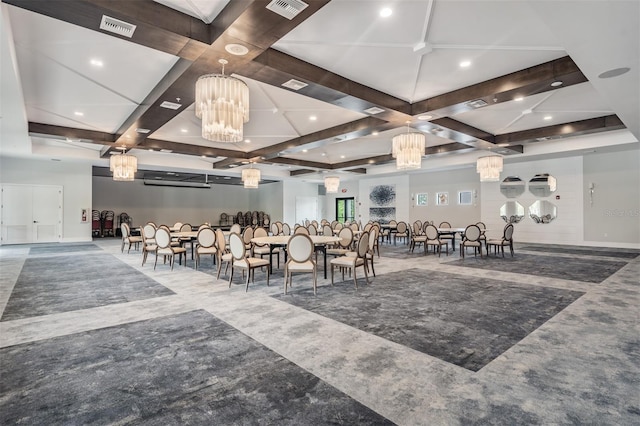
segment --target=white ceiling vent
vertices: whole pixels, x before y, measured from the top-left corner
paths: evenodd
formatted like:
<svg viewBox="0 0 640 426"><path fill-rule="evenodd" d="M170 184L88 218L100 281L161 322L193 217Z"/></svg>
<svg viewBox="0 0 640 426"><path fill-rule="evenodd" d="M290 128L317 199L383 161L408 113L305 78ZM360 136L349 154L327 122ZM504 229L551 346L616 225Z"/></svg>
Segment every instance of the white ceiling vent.
<svg viewBox="0 0 640 426"><path fill-rule="evenodd" d="M481 99L479 99L475 100L466 102L467 105L474 108L479 108L485 106L489 104L485 101Z"/></svg>
<svg viewBox="0 0 640 426"><path fill-rule="evenodd" d="M105 15L103 15L100 26L100 29L130 38L131 38L137 26Z"/></svg>
<svg viewBox="0 0 640 426"><path fill-rule="evenodd" d="M183 105L176 103L167 101L163 101L160 106L160 107L173 110L177 110Z"/></svg>
<svg viewBox="0 0 640 426"><path fill-rule="evenodd" d="M309 5L299 0L273 0L265 7L268 9L290 20L297 16L301 12Z"/></svg>
<svg viewBox="0 0 640 426"><path fill-rule="evenodd" d="M296 91L308 86L308 84L298 80L294 79L290 79L290 80L282 84L282 86Z"/></svg>
<svg viewBox="0 0 640 426"><path fill-rule="evenodd" d="M372 107L365 110L363 111L371 115L378 114L385 111L384 109L377 107Z"/></svg>

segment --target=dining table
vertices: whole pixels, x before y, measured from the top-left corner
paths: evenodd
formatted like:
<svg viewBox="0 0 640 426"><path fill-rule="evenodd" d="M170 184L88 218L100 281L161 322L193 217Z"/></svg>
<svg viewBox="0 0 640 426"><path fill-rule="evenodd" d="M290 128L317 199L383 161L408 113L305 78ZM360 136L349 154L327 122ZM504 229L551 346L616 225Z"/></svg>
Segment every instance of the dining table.
<svg viewBox="0 0 640 426"><path fill-rule="evenodd" d="M292 236L276 235L278 236L273 236L255 237L251 239L252 243L260 245L269 245L270 249L269 260L269 270L271 274L273 263L273 252L276 247L284 247L285 257L285 264L287 259L287 253L286 248L289 241ZM328 244L334 244L340 241L339 237L319 235L309 235L315 247L315 250L323 252L324 268L324 278L327 279L327 257L326 248Z"/></svg>
<svg viewBox="0 0 640 426"><path fill-rule="evenodd" d="M441 235L451 235L452 237L452 249L455 253L455 244L456 234L460 234L461 238L465 237L464 236L464 232L466 228L437 228L438 233L439 237Z"/></svg>

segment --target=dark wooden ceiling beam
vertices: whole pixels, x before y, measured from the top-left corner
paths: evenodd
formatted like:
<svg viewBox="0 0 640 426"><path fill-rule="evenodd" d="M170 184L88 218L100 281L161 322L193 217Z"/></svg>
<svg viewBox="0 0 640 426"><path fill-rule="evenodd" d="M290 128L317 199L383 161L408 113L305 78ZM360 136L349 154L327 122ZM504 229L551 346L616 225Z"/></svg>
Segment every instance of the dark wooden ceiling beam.
<svg viewBox="0 0 640 426"><path fill-rule="evenodd" d="M30 136L41 136L48 137L55 136L64 139L77 140L82 142L114 146L115 143L116 135L104 132L82 129L66 127L41 123L29 122L28 125L28 131Z"/></svg>
<svg viewBox="0 0 640 426"><path fill-rule="evenodd" d="M291 177L303 175L315 173L317 172L316 170L304 169L298 169L296 170L291 170L289 174Z"/></svg>
<svg viewBox="0 0 640 426"><path fill-rule="evenodd" d="M240 158L246 158L246 154L241 151L230 150L204 146L187 144L150 138L148 138L137 147L143 149L164 150L168 150L174 153L189 155L212 157L225 157L236 156Z"/></svg>
<svg viewBox="0 0 640 426"><path fill-rule="evenodd" d="M622 129L626 128L617 115L607 116L577 121L516 132L509 133L496 136L496 144L525 143L536 142L576 135L580 135Z"/></svg>
<svg viewBox="0 0 640 426"><path fill-rule="evenodd" d="M491 105L512 100L520 96L524 97L584 82L588 80L569 56L561 58L460 89L414 103L411 107L411 114L415 116L428 113L443 116L449 116L476 109L468 102L480 100L484 101L487 105ZM552 87L551 82L562 81L562 85L558 87Z"/></svg>

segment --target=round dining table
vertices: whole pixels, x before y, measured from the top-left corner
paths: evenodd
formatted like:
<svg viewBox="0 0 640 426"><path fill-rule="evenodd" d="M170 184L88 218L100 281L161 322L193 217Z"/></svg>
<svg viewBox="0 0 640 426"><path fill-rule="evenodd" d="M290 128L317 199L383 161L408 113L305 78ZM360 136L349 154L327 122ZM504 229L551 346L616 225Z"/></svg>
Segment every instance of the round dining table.
<svg viewBox="0 0 640 426"><path fill-rule="evenodd" d="M272 269L272 260L273 250L277 247L281 247L285 248L285 263L287 254L286 247L291 237L289 236L278 235L278 236L255 237L251 239L252 243L260 245L269 245L270 249L269 263L270 273ZM327 279L327 261L326 246L329 244L334 244L340 241L340 237L317 235L311 235L309 236L314 244L316 250L319 250L323 252L324 268L324 278Z"/></svg>

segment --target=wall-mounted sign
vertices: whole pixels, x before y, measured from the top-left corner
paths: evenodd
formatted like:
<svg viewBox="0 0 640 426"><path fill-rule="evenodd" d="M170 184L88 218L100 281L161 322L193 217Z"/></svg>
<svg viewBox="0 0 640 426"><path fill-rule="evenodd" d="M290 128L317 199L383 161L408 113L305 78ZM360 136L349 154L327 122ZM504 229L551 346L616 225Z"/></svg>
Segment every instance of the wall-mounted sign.
<svg viewBox="0 0 640 426"><path fill-rule="evenodd" d="M341 191L342 193L346 193L347 191L346 187L345 189L344 187Z"/></svg>

